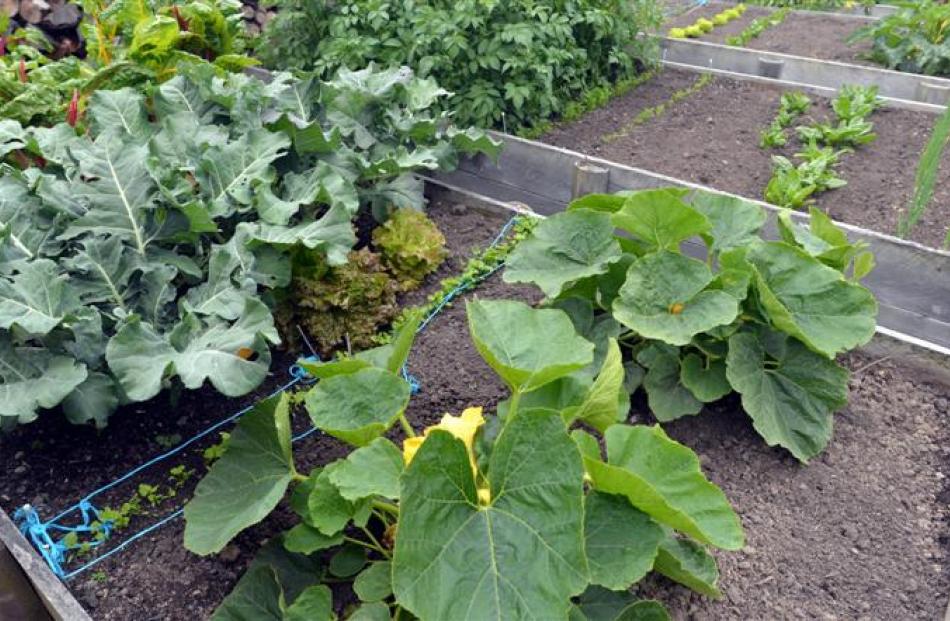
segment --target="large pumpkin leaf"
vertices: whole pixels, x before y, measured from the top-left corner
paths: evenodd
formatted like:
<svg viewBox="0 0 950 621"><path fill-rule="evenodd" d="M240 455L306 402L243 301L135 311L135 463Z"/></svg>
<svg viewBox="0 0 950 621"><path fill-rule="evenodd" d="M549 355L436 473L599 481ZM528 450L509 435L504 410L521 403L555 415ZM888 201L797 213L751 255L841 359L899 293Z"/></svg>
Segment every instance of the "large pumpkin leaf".
<svg viewBox="0 0 950 621"><path fill-rule="evenodd" d="M683 192L676 189L665 188L638 192L627 197L622 208L612 215L612 221L615 226L631 233L644 242L648 251L677 251L681 242L691 237L709 232L711 228L710 222L703 214L684 203L681 197Z"/></svg>
<svg viewBox="0 0 950 621"><path fill-rule="evenodd" d="M625 375L620 347L615 339L609 339L605 358L599 374L582 402L577 406L568 408L563 412L566 419L579 420L602 432L614 423L621 422L627 415L629 408L629 398L623 386Z"/></svg>
<svg viewBox="0 0 950 621"><path fill-rule="evenodd" d="M508 300L494 301L475 300L467 303L469 329L476 348L486 361L514 392L529 392L557 379L587 366L593 360L593 345L576 334L570 319L563 311L552 309L534 309L521 302Z"/></svg>
<svg viewBox="0 0 950 621"><path fill-rule="evenodd" d="M353 585L354 591L362 602L377 602L389 597L392 593L392 574L391 563L387 561L378 561L372 563L355 578Z"/></svg>
<svg viewBox="0 0 950 621"><path fill-rule="evenodd" d="M609 264L619 259L621 255L620 247L613 235L613 227L608 214L585 210L575 210L554 215L539 223L533 231L533 235L520 243L508 258L504 278L505 282L527 282L535 284L549 297L557 297L568 284L586 277L599 275L607 271Z"/></svg>
<svg viewBox="0 0 950 621"><path fill-rule="evenodd" d="M80 307L80 301L75 291L69 284L69 277L61 272L56 263L47 259L38 259L19 266L17 274L8 279L0 278L0 328L9 329L14 325L31 334L45 335L55 328L71 313Z"/></svg>
<svg viewBox="0 0 950 621"><path fill-rule="evenodd" d="M753 420L754 427L770 446L782 445L801 461L806 461L823 450L832 436L833 412L847 404L848 372L833 361L816 354L794 339L788 338L782 339L780 345L768 348L755 333L740 333L730 337L727 361L727 376L731 385L742 395L743 407Z"/></svg>
<svg viewBox="0 0 950 621"><path fill-rule="evenodd" d="M289 395L282 394L260 402L242 418L231 435L227 451L212 467L209 473L198 485L193 498L186 504L184 512L186 523L184 539L186 548L195 553L205 555L218 552L238 533L266 517L282 498L294 474L290 440Z"/></svg>
<svg viewBox="0 0 950 621"><path fill-rule="evenodd" d="M0 335L0 428L17 423L27 423L36 419L38 409L55 407L88 377L86 366L67 356L54 355L47 351L34 348L16 348L6 335Z"/></svg>
<svg viewBox="0 0 950 621"><path fill-rule="evenodd" d="M735 550L742 548L744 537L739 520L722 491L704 477L700 469L699 459L689 448L670 439L660 427L616 425L606 430L605 437L608 458L606 463L585 455L584 463L597 491L625 496L630 503L658 522L665 524L698 540L724 549Z"/></svg>
<svg viewBox="0 0 950 621"><path fill-rule="evenodd" d="M410 392L408 383L393 373L377 368L365 368L350 374L333 376L323 380L308 394L305 403L314 425L326 433L358 447L365 446L388 430L403 412L408 403Z"/></svg>
<svg viewBox="0 0 950 621"><path fill-rule="evenodd" d="M314 620L328 618L317 614L329 603L329 594L322 588L313 586L322 578L323 570L320 563L311 557L289 552L282 547L281 538L277 537L267 542L260 550L252 563L233 590L215 611L211 619L215 621L288 621L288 614L300 602L299 610L310 611Z"/></svg>
<svg viewBox="0 0 950 621"><path fill-rule="evenodd" d="M581 593L589 581L583 541L583 486L580 456L556 412L522 411L510 418L496 441L488 471L491 501L481 505L465 444L440 429L430 433L402 478L400 522L393 558L393 589L398 603L422 619L567 619L571 596Z"/></svg>
<svg viewBox="0 0 950 621"><path fill-rule="evenodd" d="M860 285L847 281L840 272L823 264L803 250L781 242L756 244L745 256L755 268L755 284L762 307L776 328L799 339L812 350L831 358L837 354L868 342L874 334L878 305L872 293Z"/></svg>
<svg viewBox="0 0 950 621"><path fill-rule="evenodd" d="M292 506L308 525L312 526L325 536L330 537L337 535L352 520L360 525L365 525L371 504L367 498L352 502L342 496L339 490L329 477L343 464L338 460L323 468L314 470L304 483L295 488L291 501Z"/></svg>
<svg viewBox="0 0 950 621"><path fill-rule="evenodd" d="M704 262L671 252L660 252L643 256L629 267L626 281L613 305L614 318L643 336L680 346L687 345L696 334L732 322L738 314L738 300L724 291L707 289L714 276Z"/></svg>
<svg viewBox="0 0 950 621"><path fill-rule="evenodd" d="M259 564L251 567L240 579L234 589L221 603L211 616L210 621L283 621L282 603L283 593L274 569L267 564Z"/></svg>
<svg viewBox="0 0 950 621"><path fill-rule="evenodd" d="M625 497L595 492L588 493L585 505L585 545L591 576L591 582L615 590L625 589L644 577L653 566L658 545L664 536L663 529L642 512L632 506Z"/></svg>
<svg viewBox="0 0 950 621"><path fill-rule="evenodd" d="M614 621L671 621L671 617L665 608L660 602L653 600L642 600L630 605L626 608L616 617Z"/></svg>
<svg viewBox="0 0 950 621"><path fill-rule="evenodd" d="M579 596L570 616L571 621L615 621L618 615L626 608L637 601L635 596L628 591L614 591L593 584Z"/></svg>
<svg viewBox="0 0 950 621"><path fill-rule="evenodd" d="M680 382L700 401L707 403L715 401L729 394L732 390L726 375L726 366L724 360L708 360L698 354L690 353L685 356L680 363Z"/></svg>
<svg viewBox="0 0 950 621"><path fill-rule="evenodd" d="M713 598L722 597L717 585L719 574L715 559L708 553L704 547L690 540L680 538L668 533L660 543L653 569L671 579L687 586L693 590Z"/></svg>
<svg viewBox="0 0 950 621"><path fill-rule="evenodd" d="M399 489L399 478L405 468L402 452L387 438L377 438L367 445L352 452L328 475L330 480L338 489L343 498L353 501L378 495L393 499L398 499Z"/></svg>
<svg viewBox="0 0 950 621"><path fill-rule="evenodd" d="M706 216L711 224L710 232L702 234L704 240L713 252L719 252L733 248L745 246L759 239L759 231L766 221L765 211L757 204L739 197L697 190L689 199L690 205L696 210Z"/></svg>
<svg viewBox="0 0 950 621"><path fill-rule="evenodd" d="M659 422L668 422L684 416L697 414L701 411L703 403L681 382L681 364L676 349L659 343L653 343L638 354L637 361L648 369L641 382L647 394L649 408Z"/></svg>
<svg viewBox="0 0 950 621"><path fill-rule="evenodd" d="M320 584L308 587L284 610L283 621L335 621L337 618L333 610L332 599L332 593L327 585Z"/></svg>

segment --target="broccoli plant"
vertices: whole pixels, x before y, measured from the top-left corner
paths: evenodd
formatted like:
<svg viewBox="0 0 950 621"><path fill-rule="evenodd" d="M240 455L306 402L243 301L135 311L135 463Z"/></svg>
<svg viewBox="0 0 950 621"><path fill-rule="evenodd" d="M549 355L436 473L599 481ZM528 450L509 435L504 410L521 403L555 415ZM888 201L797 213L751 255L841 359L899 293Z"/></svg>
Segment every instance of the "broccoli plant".
<svg viewBox="0 0 950 621"><path fill-rule="evenodd" d="M860 244L853 244L822 212L812 209L810 227L795 223L786 211L779 219L781 241L764 241L758 237L766 215L758 205L735 197L669 188L617 195L590 195L574 202L567 211L544 220L509 258L504 280L536 284L545 294L550 305L570 312L576 326L604 350L606 339L615 338L623 353L627 390L643 389L655 418L662 422L700 413L704 405L737 391L755 428L768 444L782 446L803 462L820 453L831 439L834 412L846 404L848 372L835 362L835 356L869 341L874 334L877 304L872 294L858 282L873 266L873 256ZM696 236L703 241L702 260L681 253L682 243Z"/></svg>

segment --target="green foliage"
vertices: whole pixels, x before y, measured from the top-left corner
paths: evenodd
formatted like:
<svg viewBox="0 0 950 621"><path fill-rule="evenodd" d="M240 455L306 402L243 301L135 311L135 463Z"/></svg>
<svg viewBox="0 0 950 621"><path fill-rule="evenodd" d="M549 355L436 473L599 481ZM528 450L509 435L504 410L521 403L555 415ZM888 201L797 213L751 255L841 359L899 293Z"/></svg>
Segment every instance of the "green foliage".
<svg viewBox="0 0 950 621"><path fill-rule="evenodd" d="M325 580L352 579L354 592L363 603L355 618L386 619L401 609L422 620L461 618L560 619L587 618L594 606L617 606L610 619L669 619L659 602L638 602L627 590L653 568L716 597L717 573L705 546L739 549L743 544L742 526L720 490L701 474L698 456L656 427L622 425L629 408L617 343L610 339L593 372L589 370L603 333L577 334L571 315L560 309L532 309L521 301L473 301L468 308L471 337L479 351L512 389L511 396L487 422L480 408L470 408L418 433L401 413L409 390L401 376L370 361L384 358L368 352L355 359L374 366L346 365L342 361L309 365L325 376L306 398L315 426L361 448L303 477L281 458L272 490L283 490L287 473L297 481L289 502L302 521L285 536L283 558L266 549L214 615L216 619L235 619L251 610L277 618ZM223 539L237 533L227 526L245 512L246 486L236 479L221 487L220 512L186 510L187 532L214 533L214 548L186 536L186 546L203 554L221 547ZM260 411L260 421L241 421L235 435L257 436L260 455L243 457L246 465L289 452L289 439L270 447L284 415L273 408ZM297 581L281 575L280 565L304 563L300 552L317 553L332 547L330 565ZM595 420L586 414L607 408L614 420L602 420L607 454L603 460L597 440L583 431L568 432L575 420ZM339 434L341 423L357 425L367 418L378 422L374 439ZM577 386L580 408L557 406L558 386L569 380ZM399 419L405 434L402 453L382 436ZM402 395L392 400L388 385L405 385Z"/></svg>
<svg viewBox="0 0 950 621"><path fill-rule="evenodd" d="M914 196L906 214L902 216L898 226L897 234L902 237L906 237L923 214L933 197L937 174L939 170L943 156L950 141L950 108L936 121L931 135L919 161L916 174ZM950 231L948 231L948 240L950 240Z"/></svg>
<svg viewBox="0 0 950 621"><path fill-rule="evenodd" d="M591 88L586 91L577 99L567 104L557 120L566 123L575 121L593 110L601 107L614 98L622 96L656 76L655 70L647 70L635 76L618 80L612 84ZM548 132L554 127L554 122L550 120L533 121L531 126L523 126L515 131L516 135L528 139L536 139Z"/></svg>
<svg viewBox="0 0 950 621"><path fill-rule="evenodd" d="M377 227L373 233L373 243L382 258L383 262L399 283L402 290L407 291L417 288L426 276L438 269L446 257L445 238L432 221L423 212L410 208L395 210L382 226Z"/></svg>
<svg viewBox="0 0 950 621"><path fill-rule="evenodd" d="M785 216L779 219L782 241L764 242L756 235L766 220L760 207L738 198L676 189L661 189L611 196L594 194L574 202L568 211L539 223L532 238L514 251L504 276L507 282L534 282L548 295L548 303L569 310L576 326L590 326L592 318L615 326L613 331L597 330L602 349L611 336L619 341L631 376L630 391L642 386L655 416L660 422L698 413L704 404L736 390L755 426L769 444L783 446L804 462L820 452L830 439L832 414L846 403L847 373L834 362L835 355L867 342L874 333L877 305L871 293L857 282L872 266L870 255L861 244L851 244L823 213L813 210L808 229ZM622 254L578 253L564 266L551 263L548 248L559 237L564 248L572 247L570 233L581 229L580 220L587 220L585 244L599 248L619 244ZM704 241L710 256L706 263L680 254L680 242L697 235ZM701 531L683 531L704 542ZM682 530L682 524L667 523Z"/></svg>
<svg viewBox="0 0 950 621"><path fill-rule="evenodd" d="M809 203L813 194L845 186L846 181L837 176L833 168L844 151L836 151L830 147L821 148L811 145L802 152L795 155L803 160L797 167L784 156L773 156L773 175L765 189L765 200L773 204L794 209L801 209Z"/></svg>
<svg viewBox="0 0 950 621"><path fill-rule="evenodd" d="M285 314L281 317L282 332L290 339L297 325L310 335L320 352L326 354L343 345L347 351L363 349L373 344L375 335L380 327L390 322L397 313L396 295L400 286L383 264L380 255L364 248L348 254L347 262L342 265L330 266L321 258L317 259L318 266L308 270L295 270L302 273L294 276L289 289L289 296L285 302Z"/></svg>
<svg viewBox="0 0 950 621"><path fill-rule="evenodd" d="M863 5L867 10L876 4L875 0L769 0L754 0L749 3L751 4L770 7L785 7L800 10L809 10L816 11L823 10L848 9L857 4Z"/></svg>
<svg viewBox="0 0 950 621"><path fill-rule="evenodd" d="M201 65L160 85L147 97L131 89L95 92L87 109L88 132L79 136L69 125L26 129L10 119L0 123L3 149L34 155L44 165L21 168L4 163L0 184L0 390L0 426L35 420L38 410L62 405L70 421L102 425L120 402L150 400L174 379L191 390L209 382L229 397L249 393L267 376L271 344L279 341L270 310L262 300L291 281L291 254L315 256L328 268L343 263L356 240L351 221L361 210L390 205L422 208L422 185L412 172L454 167L460 152L497 152L498 145L481 132L454 128L446 114L430 112L441 90L404 69L345 71L329 82L278 74L271 83ZM380 286L375 299L384 299L386 286Z"/></svg>
<svg viewBox="0 0 950 621"><path fill-rule="evenodd" d="M841 121L836 125L817 123L811 126L805 126L797 128L800 139L804 142L813 144L821 143L834 147L846 146L853 147L873 142L877 136L873 132L873 124L861 118L856 118L848 121Z"/></svg>
<svg viewBox="0 0 950 621"><path fill-rule="evenodd" d="M208 474L199 484L192 499L185 505L185 546L196 553L205 554L219 552L238 532L262 519L276 507L295 473L290 446L289 398L284 394L260 402L243 417L230 438L228 451L214 464ZM235 489L242 490L238 496L233 493Z"/></svg>
<svg viewBox="0 0 950 621"><path fill-rule="evenodd" d="M639 62L655 56L655 43L635 35L659 25L660 11L652 0L631 3L618 0L582 0L568 3L540 4L526 0L504 2L465 0L461 2L404 0L349 0L342 2L298 0L276 0L277 16L269 22L257 51L267 64L277 67L315 68L322 76L332 75L339 67L358 67L374 61L386 66L407 65L454 93L445 103L460 123L486 127L495 126L514 131L565 113L569 103L593 89L633 76Z"/></svg>
<svg viewBox="0 0 950 621"><path fill-rule="evenodd" d="M812 195L846 185L846 181L837 176L834 168L843 154L850 152L851 148L874 141L873 124L864 118L881 105L877 95L877 86L867 87L845 85L832 103L832 107L838 120L837 124L813 122L809 125L796 127L797 138L805 145L802 151L794 155L802 161L797 166L784 156L773 156L773 174L765 190L765 200L779 206L801 209L810 203ZM779 112L768 129L761 133L760 147L767 148L788 144L785 130L798 116L806 111L810 101L801 93L787 93L782 96ZM845 147L836 151L835 147Z"/></svg>
<svg viewBox="0 0 950 621"><path fill-rule="evenodd" d="M638 126L661 116L671 107L681 101L699 92L712 82L712 75L704 73L696 78L690 86L674 91L666 102L642 110L629 121L625 123L617 130L602 137L603 141L607 143L615 141L625 137Z"/></svg>
<svg viewBox="0 0 950 621"><path fill-rule="evenodd" d="M731 21L738 18L745 12L746 8L745 4L740 4L733 8L725 10L715 15L711 19L701 18L697 19L694 23L689 26L682 28L671 28L668 32L669 38L683 38L687 37L694 38L706 33L711 32L715 27L725 25Z"/></svg>
<svg viewBox="0 0 950 621"><path fill-rule="evenodd" d="M778 10L768 15L754 19L739 35L731 36L726 39L726 44L732 46L742 47L746 45L751 41L759 36L767 29L780 25L787 17L791 9L786 7Z"/></svg>
<svg viewBox="0 0 950 621"><path fill-rule="evenodd" d="M471 257L459 274L442 280L439 289L430 295L424 304L414 307L403 309L393 321L393 329L391 333L380 334L375 337L375 342L382 344L391 342L394 334L398 332L411 320L430 316L432 312L448 303L448 295L473 287L495 272L505 261L511 251L526 239L539 220L533 216L519 216L513 225L507 238L492 246L481 250Z"/></svg>
<svg viewBox="0 0 950 621"><path fill-rule="evenodd" d="M85 0L81 3L86 16L79 26L87 54L82 60L71 56L56 60L47 55L49 44L38 29L16 30L7 40L7 53L0 58L0 117L26 124L51 125L67 120L71 101L75 92L77 121L95 90L129 87L143 89L150 83L165 81L175 75L178 64L201 65L210 61L222 69L239 70L257 62L243 55L245 43L240 3L232 0L192 0L177 4L175 9L167 1L154 4L132 0L110 3L94 0ZM19 76L21 59L24 64L26 80ZM177 10L183 21L176 20L172 11Z"/></svg>
<svg viewBox="0 0 950 621"><path fill-rule="evenodd" d="M898 2L899 11L871 22L850 36L848 43L870 40L872 44L870 59L888 68L927 75L950 76L950 5L932 0L921 0L912 2Z"/></svg>
<svg viewBox="0 0 950 621"><path fill-rule="evenodd" d="M775 118L768 128L760 134L760 148L774 148L784 146L788 143L785 131L798 117L807 112L811 104L811 100L803 93L793 91L785 93L781 96L779 109Z"/></svg>

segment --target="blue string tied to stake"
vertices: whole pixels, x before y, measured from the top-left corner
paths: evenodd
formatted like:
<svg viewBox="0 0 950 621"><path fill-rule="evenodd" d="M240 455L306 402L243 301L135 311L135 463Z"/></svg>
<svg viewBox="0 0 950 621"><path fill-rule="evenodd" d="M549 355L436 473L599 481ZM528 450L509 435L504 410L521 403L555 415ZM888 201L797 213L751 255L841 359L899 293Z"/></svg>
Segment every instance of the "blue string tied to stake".
<svg viewBox="0 0 950 621"><path fill-rule="evenodd" d="M134 468L123 475L86 495L75 504L65 509L48 521L43 521L35 508L27 503L13 512L13 518L19 529L31 542L55 574L63 580L68 580L124 549L136 541L183 515L184 509L180 508L128 537L125 541L68 573L64 568L71 550L96 547L105 543L116 527L111 520L102 518L100 511L92 502L92 498L123 483L148 468L176 454L217 430L235 421L255 407L257 403L253 403L228 417L208 427L182 443ZM420 334L437 315L457 297L494 274L503 266L503 262L476 278L462 282L446 295L437 307L432 310L416 330ZM317 380L298 364L292 364L288 370L291 379L271 393L267 398L280 394L299 384L312 384ZM421 391L421 384L409 371L407 363L401 368L401 375L410 385L412 395ZM488 247L498 246L518 220L516 215L508 221ZM319 358L306 336L300 332L311 353L303 361L316 362ZM68 541L69 533L97 535L89 541ZM317 432L317 428L312 427L292 437L293 442L297 442ZM78 512L81 521L71 525L62 523L63 518ZM64 534L58 537L53 536L53 531Z"/></svg>

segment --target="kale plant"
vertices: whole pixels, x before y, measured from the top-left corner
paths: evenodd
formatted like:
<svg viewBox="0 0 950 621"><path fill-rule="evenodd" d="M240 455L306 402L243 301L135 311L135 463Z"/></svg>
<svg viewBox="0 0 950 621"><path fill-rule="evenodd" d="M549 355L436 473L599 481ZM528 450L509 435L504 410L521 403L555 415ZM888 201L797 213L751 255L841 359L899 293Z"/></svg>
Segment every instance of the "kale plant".
<svg viewBox="0 0 950 621"><path fill-rule="evenodd" d="M226 74L207 64L183 67L183 73L155 88L150 98L132 89L95 92L90 101L85 135L64 123L48 128L24 129L13 120L0 121L0 155L12 161L35 158L41 165L20 168L6 162L0 181L0 406L3 427L36 419L39 410L61 405L71 421L101 424L120 403L151 399L175 378L190 390L209 382L225 396L244 395L265 379L277 334L265 292L291 282L290 250L300 247L320 252L330 266L342 264L356 241L351 220L360 209L384 205L423 207L422 188L413 171L453 167L460 152L496 151L497 145L479 131L455 129L446 115L429 110L444 93L430 80L418 79L407 69L344 71L329 82L277 74L269 84L242 74Z"/></svg>
<svg viewBox="0 0 950 621"><path fill-rule="evenodd" d="M853 244L822 212L812 209L810 227L794 223L787 212L778 217L781 241L763 241L758 234L767 217L759 205L735 197L669 188L617 195L591 195L575 201L567 211L544 220L509 258L505 281L534 283L547 295L549 305L569 311L579 331L603 348L611 337L622 346L627 390L644 389L653 415L662 422L700 413L704 405L737 391L758 433L771 445L782 446L803 462L820 453L832 438L833 414L847 403L848 371L835 362L835 356L869 341L874 334L877 304L872 294L857 282L873 268L873 256L860 244ZM693 238L703 240L698 259L684 254L680 246ZM562 386L555 394L570 394L571 386Z"/></svg>

